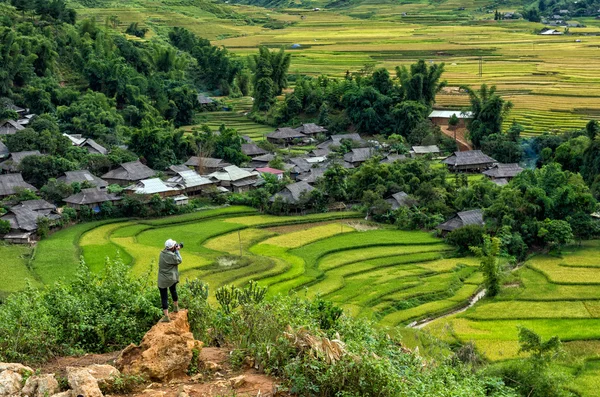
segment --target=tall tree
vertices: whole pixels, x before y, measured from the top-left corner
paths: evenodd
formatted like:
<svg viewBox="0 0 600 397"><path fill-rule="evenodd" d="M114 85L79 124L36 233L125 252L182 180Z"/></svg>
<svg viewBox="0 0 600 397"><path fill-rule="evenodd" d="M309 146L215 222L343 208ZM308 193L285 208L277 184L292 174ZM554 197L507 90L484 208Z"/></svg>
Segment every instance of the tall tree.
<svg viewBox="0 0 600 397"><path fill-rule="evenodd" d="M487 84L483 84L478 92L466 86L460 87L468 93L470 100L473 117L468 126L470 138L475 148L480 148L484 137L493 134L497 134L502 132L502 124L506 116L513 106L512 102L506 101L497 94L495 85L488 88Z"/></svg>
<svg viewBox="0 0 600 397"><path fill-rule="evenodd" d="M446 81L440 81L442 75L444 71L444 63L438 64L427 65L425 61L421 59L417 63L410 65L410 70L405 67L397 67L396 72L397 76L400 80L403 93L406 100L417 101L429 107L435 103L435 95L443 89L447 85Z"/></svg>

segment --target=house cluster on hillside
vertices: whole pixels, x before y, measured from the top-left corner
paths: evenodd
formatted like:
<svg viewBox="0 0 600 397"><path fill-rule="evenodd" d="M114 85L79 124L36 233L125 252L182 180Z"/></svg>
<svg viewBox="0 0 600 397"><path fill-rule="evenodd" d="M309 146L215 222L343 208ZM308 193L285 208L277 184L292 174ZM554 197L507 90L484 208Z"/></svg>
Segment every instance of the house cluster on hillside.
<svg viewBox="0 0 600 397"><path fill-rule="evenodd" d="M5 135L12 135L26 128L26 127L35 115L29 113L29 110L11 104L5 107L8 109L14 111L18 115L17 119L0 120L0 136Z"/></svg>
<svg viewBox="0 0 600 397"><path fill-rule="evenodd" d="M329 135L326 129L316 124L305 124L297 128L279 128L265 137L270 142L284 147L293 144L306 144L316 142L317 133L322 142L316 145L313 150L303 155L289 155L282 158L283 166L276 168L269 165L278 157L246 137L241 151L251 159L242 168L221 159L193 156L182 164L171 165L158 177L159 172L150 168L139 160L123 163L100 176L93 175L89 170L68 171L57 179L67 184L79 183L82 187L80 191L64 199L64 205L80 212L84 207L96 213L101 212L104 204L120 205L126 195L133 195L147 202L155 195L173 200L176 205L186 205L190 197L232 193L244 193L261 186L264 182L265 175L272 175L281 180L286 172L294 182L270 198L270 202L281 201L292 207L300 205L332 164L339 164L348 169L355 168L377 155L382 163L391 163L417 157L440 158L441 152L437 145L413 146L407 154L389 153L384 146L364 139L357 133ZM61 210L41 199L14 205L2 218L10 223L12 229L4 238L13 242L30 242L35 236L38 218L48 218L49 222L55 221L59 216ZM452 172L475 172L482 173L501 186L523 170L516 164L502 164L477 150L463 152L457 152L443 159L442 163ZM13 195L21 189L37 190L25 180L18 170L21 162L26 156L43 156L39 151L10 153L0 141L0 199ZM74 146L84 148L90 153L108 156L109 150L93 140L81 136L64 134ZM468 112L446 111L433 111L429 118L434 122L442 125L455 115L462 123L472 115ZM387 199L392 209L419 204L404 192L397 192ZM459 224L470 224L474 218L457 213L458 220L446 222L441 230L447 231ZM111 193L110 184L122 187L120 194ZM26 126L27 115L16 124ZM24 109L15 108L21 115L27 113ZM342 155L331 156L343 148ZM209 104L206 98L201 99Z"/></svg>

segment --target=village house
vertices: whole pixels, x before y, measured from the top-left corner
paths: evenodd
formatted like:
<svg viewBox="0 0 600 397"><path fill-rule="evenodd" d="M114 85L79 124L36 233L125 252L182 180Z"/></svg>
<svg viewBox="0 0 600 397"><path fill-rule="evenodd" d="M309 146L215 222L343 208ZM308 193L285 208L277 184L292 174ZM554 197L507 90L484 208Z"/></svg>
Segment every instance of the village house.
<svg viewBox="0 0 600 397"><path fill-rule="evenodd" d="M19 166L21 162L25 157L32 156L41 156L42 154L37 150L33 151L26 151L10 153L7 159L0 164L0 168L5 172L11 173L15 173L19 171Z"/></svg>
<svg viewBox="0 0 600 397"><path fill-rule="evenodd" d="M317 157L327 157L331 152L331 150L327 148L320 148L322 149L316 148L318 149L313 149L309 154L310 156Z"/></svg>
<svg viewBox="0 0 600 397"><path fill-rule="evenodd" d="M459 212L453 217L447 221L437 226L437 229L441 230L442 234L444 235L452 231L467 225L475 225L484 226L483 211L479 209L472 210Z"/></svg>
<svg viewBox="0 0 600 397"><path fill-rule="evenodd" d="M306 138L306 135L294 129L287 127L279 128L273 132L266 135L267 140L274 144L290 144L294 142L292 141L298 140L302 140Z"/></svg>
<svg viewBox="0 0 600 397"><path fill-rule="evenodd" d="M99 213L101 209L101 205L104 203L111 203L116 206L121 199L122 201L122 197L116 195L108 192L106 189L92 188L84 188L80 192L63 199L67 206L73 208L78 211L80 211L82 207L87 206L95 213Z"/></svg>
<svg viewBox="0 0 600 397"><path fill-rule="evenodd" d="M2 142L0 140L0 160L5 159L10 155L10 152L6 145Z"/></svg>
<svg viewBox="0 0 600 397"><path fill-rule="evenodd" d="M282 180L284 175L284 171L268 167L263 167L265 168L256 168L256 171L260 173L261 175L264 174L269 174L277 176L277 180Z"/></svg>
<svg viewBox="0 0 600 397"><path fill-rule="evenodd" d="M224 168L223 171L217 171L207 176L217 181L220 186L234 193L244 193L250 190L254 184L258 183L258 172L250 172L233 165Z"/></svg>
<svg viewBox="0 0 600 397"><path fill-rule="evenodd" d="M201 176L196 172L184 166L187 169L177 171L175 176L172 177L167 180L167 184L173 186L177 187L189 196L195 196L207 193L215 190L216 186L216 182L206 177Z"/></svg>
<svg viewBox="0 0 600 397"><path fill-rule="evenodd" d="M87 138L80 146L88 151L88 153L93 154L107 155L110 151L90 138Z"/></svg>
<svg viewBox="0 0 600 397"><path fill-rule="evenodd" d="M268 153L263 155L252 158L251 162L247 165L251 168L255 168L253 169L268 167L268 165L271 161L275 159L276 157L273 153Z"/></svg>
<svg viewBox="0 0 600 397"><path fill-rule="evenodd" d="M193 167L195 171L202 175L206 175L212 173L223 170L226 167L232 165L221 159L204 157L192 156L183 164L189 167Z"/></svg>
<svg viewBox="0 0 600 397"><path fill-rule="evenodd" d="M391 206L391 210L395 210L401 207L409 207L415 205L417 202L406 193L402 191L392 195L392 197L386 200Z"/></svg>
<svg viewBox="0 0 600 397"><path fill-rule="evenodd" d="M367 142L363 139L362 139L358 133L350 133L348 134L342 134L332 135L325 141L318 145L317 144L317 149L327 149L331 150L331 146L340 146L342 140L349 140L353 142L353 146L360 147L367 147Z"/></svg>
<svg viewBox="0 0 600 397"><path fill-rule="evenodd" d="M270 198L270 202L274 202L279 196L283 202L291 206L295 206L301 204L304 198L309 196L310 192L312 192L315 188L303 180L286 186L284 189L274 195Z"/></svg>
<svg viewBox="0 0 600 397"><path fill-rule="evenodd" d="M4 236L4 240L13 243L19 243L24 244L31 243L38 228L38 218L44 217L49 219L52 224L61 218L57 211L56 206L44 200L39 199L24 201L10 208L6 214L0 218L1 219L10 223L11 231Z"/></svg>
<svg viewBox="0 0 600 397"><path fill-rule="evenodd" d="M353 148L350 152L346 153L343 158L345 162L347 162L351 164L355 167L359 166L373 156L373 150L370 148Z"/></svg>
<svg viewBox="0 0 600 397"><path fill-rule="evenodd" d="M264 150L254 143L246 143L241 145L241 150L243 154L252 158L268 154L268 151Z"/></svg>
<svg viewBox="0 0 600 397"><path fill-rule="evenodd" d="M490 178L496 183L500 185L505 185L513 178L523 171L523 168L518 165L520 164L514 163L506 164L498 163L488 170L484 171L483 174Z"/></svg>
<svg viewBox="0 0 600 397"><path fill-rule="evenodd" d="M63 182L69 185L74 183L87 184L100 189L105 189L108 185L108 183L102 179L97 177L87 170L79 170L75 171L67 171L64 176L57 178L58 181Z"/></svg>
<svg viewBox="0 0 600 397"><path fill-rule="evenodd" d="M459 120L457 127L464 128L466 125L466 121L473 118L472 112L468 111L465 112L457 110L433 110L428 117L430 121L436 125L441 126L445 126L449 125L449 121L454 114Z"/></svg>
<svg viewBox="0 0 600 397"><path fill-rule="evenodd" d="M455 172L480 172L489 168L497 162L496 160L486 155L479 150L469 150L471 151L456 152L442 161L442 163L446 164L449 170Z"/></svg>
<svg viewBox="0 0 600 397"><path fill-rule="evenodd" d="M441 152L438 146L436 145L429 145L427 146L412 146L410 153L411 157L420 157L429 155L432 156L439 156Z"/></svg>
<svg viewBox="0 0 600 397"><path fill-rule="evenodd" d="M35 187L24 181L21 173L15 173L11 174L4 174L0 175L0 199L18 193L19 190L25 190L38 191Z"/></svg>
<svg viewBox="0 0 600 397"><path fill-rule="evenodd" d="M17 132L25 129L25 127L16 121L14 120L3 120L5 121L0 121L0 135L12 135L17 133Z"/></svg>
<svg viewBox="0 0 600 397"><path fill-rule="evenodd" d="M397 161L405 161L407 158L407 156L403 154L393 154L391 153L386 156L386 158L381 162L384 163L391 164Z"/></svg>
<svg viewBox="0 0 600 397"><path fill-rule="evenodd" d="M156 171L155 171L143 164L138 160L121 164L118 168L112 170L103 175L102 178L110 184L117 184L124 187L141 180L150 178L156 174Z"/></svg>
<svg viewBox="0 0 600 397"><path fill-rule="evenodd" d="M301 175L310 172L312 165L305 158L299 157L289 158L289 165L286 169L286 171L289 171L292 179L297 179Z"/></svg>
<svg viewBox="0 0 600 397"><path fill-rule="evenodd" d="M327 169L323 167L321 168L311 168L310 172L300 175L297 179L301 181L304 181L312 185L313 185L317 182L319 178L323 177Z"/></svg>
<svg viewBox="0 0 600 397"><path fill-rule="evenodd" d="M177 196L181 193L179 188L168 185L159 178L153 178L149 179L144 179L139 181L134 184L127 187L124 191L127 194L134 194L146 196L147 199L154 195L158 195L162 198Z"/></svg>
<svg viewBox="0 0 600 397"><path fill-rule="evenodd" d="M296 131L308 136L312 136L321 133L325 134L329 131L325 128L316 124L312 123L307 123L309 124L304 124L296 129Z"/></svg>

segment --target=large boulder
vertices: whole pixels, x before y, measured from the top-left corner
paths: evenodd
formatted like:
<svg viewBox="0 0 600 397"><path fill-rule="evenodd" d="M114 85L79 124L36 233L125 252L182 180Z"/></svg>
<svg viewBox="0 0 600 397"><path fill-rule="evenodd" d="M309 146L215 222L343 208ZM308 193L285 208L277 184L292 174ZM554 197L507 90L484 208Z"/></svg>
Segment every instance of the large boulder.
<svg viewBox="0 0 600 397"><path fill-rule="evenodd" d="M7 369L0 373L0 396L8 396L17 395L20 393L22 386L22 375L17 372L12 371Z"/></svg>
<svg viewBox="0 0 600 397"><path fill-rule="evenodd" d="M142 376L149 380L163 382L185 374L191 362L194 349L201 350L203 343L195 340L190 330L187 311L183 310L178 313L171 313L171 323L158 323L149 330L143 338L139 346L131 345L124 349L117 359L116 366L125 374Z"/></svg>
<svg viewBox="0 0 600 397"><path fill-rule="evenodd" d="M55 374L46 374L42 375L37 375L29 377L26 382L21 392L22 396L35 397L46 397L51 396L55 394L59 391L59 385L54 375Z"/></svg>
<svg viewBox="0 0 600 397"><path fill-rule="evenodd" d="M35 371L31 368L18 363L0 363L0 372L2 372L6 370L10 370L11 371L16 372L22 375L29 374L33 374Z"/></svg>
<svg viewBox="0 0 600 397"><path fill-rule="evenodd" d="M121 375L120 371L114 367L110 365L93 364L86 367L85 368L96 380L101 388L105 386L109 386L113 384L115 379Z"/></svg>
<svg viewBox="0 0 600 397"><path fill-rule="evenodd" d="M78 367L66 367L67 380L72 390L72 395L76 396L81 395L85 397L102 397L103 395L100 389L97 381L86 368Z"/></svg>

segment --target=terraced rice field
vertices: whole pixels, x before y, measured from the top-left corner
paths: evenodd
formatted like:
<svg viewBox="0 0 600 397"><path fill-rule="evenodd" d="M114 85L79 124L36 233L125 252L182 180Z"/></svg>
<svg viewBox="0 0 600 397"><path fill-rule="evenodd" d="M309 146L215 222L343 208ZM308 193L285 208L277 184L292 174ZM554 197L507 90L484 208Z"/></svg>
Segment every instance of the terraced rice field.
<svg viewBox="0 0 600 397"><path fill-rule="evenodd" d="M505 287L496 299L482 301L464 313L435 321L426 327L434 334L448 340L473 341L481 352L491 360L505 360L518 356L518 326L528 327L546 338L556 335L565 343L565 349L569 354L566 364L576 377L572 387L584 396L600 396L599 364L600 360L600 268L599 257L600 241L584 241L581 246L567 247L560 258L541 254L532 258L517 273L519 283Z"/></svg>
<svg viewBox="0 0 600 397"><path fill-rule="evenodd" d="M78 10L80 18L93 17L102 22L110 15L118 15L121 22L118 28L123 31L130 22L141 22L151 29L149 38L156 36L164 37L171 26L182 26L242 56L254 53L260 44L275 48L285 46L293 55L290 71L296 74L343 76L347 71L356 72L367 64L386 67L393 73L395 67L412 63L419 59L446 63L445 78L453 89L465 84L476 88L483 83L496 85L502 96L516 105L508 118L525 125L525 135L532 135L551 130L567 130L584 126L587 120L600 117L600 21L590 18L574 21L587 25L579 28L571 27L568 36L542 36L534 34L544 25L522 21L492 21L492 16L481 11L480 7L487 5L480 1L464 2L453 1L375 2L367 1L347 9L313 12L306 9L270 10L247 6L220 4L218 9L163 2L134 0L126 2L107 2L104 8L83 8ZM244 119L240 106L232 112L220 112L207 116L208 125L218 127L222 122L236 126L245 134L258 140L266 130ZM461 108L468 104L468 97L453 90L438 94L437 105ZM272 30L260 25L269 20L290 22L287 28ZM514 11L521 8L520 4L500 6L500 11ZM247 24L244 17L263 22ZM301 44L299 49L291 49L291 44ZM480 76L479 71L480 58L484 67Z"/></svg>
<svg viewBox="0 0 600 397"><path fill-rule="evenodd" d="M453 251L439 239L424 232L407 232L385 227L359 232L360 214L348 212L281 217L260 214L248 207L227 207L154 220L121 220L83 224L56 233L39 244L31 264L36 276L45 283L73 277L77 266L76 258L80 255L93 271L102 271L106 259L118 257L130 265L132 274L154 280L158 255L166 239L172 238L185 243L180 271L182 280L198 278L207 282L212 292L224 284L242 285L252 279L269 288L270 295L297 292L312 297L321 296L342 306L349 313L370 318L386 326L399 326L460 307L480 288L481 278L475 258L452 258ZM57 260L57 265L51 267L50 260ZM58 260L59 255L67 260Z"/></svg>

